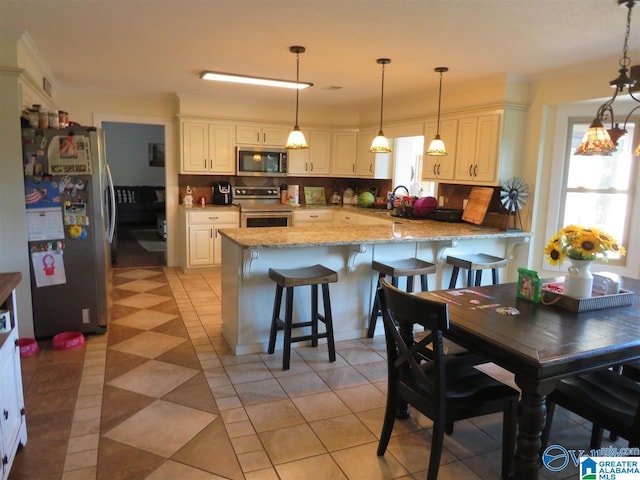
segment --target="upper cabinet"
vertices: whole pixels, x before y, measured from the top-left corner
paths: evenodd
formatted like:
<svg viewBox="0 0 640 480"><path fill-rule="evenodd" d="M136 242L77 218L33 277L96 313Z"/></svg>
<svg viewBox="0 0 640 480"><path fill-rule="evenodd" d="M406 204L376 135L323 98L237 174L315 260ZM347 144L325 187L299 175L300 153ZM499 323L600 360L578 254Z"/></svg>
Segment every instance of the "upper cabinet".
<svg viewBox="0 0 640 480"><path fill-rule="evenodd" d="M332 147L331 142L332 138L332 134L330 130L310 130L308 139L309 147L309 175L318 176L329 176L331 172L331 153Z"/></svg>
<svg viewBox="0 0 640 480"><path fill-rule="evenodd" d="M183 121L181 125L181 168L180 173L189 174L214 174L235 175L235 138L234 125L223 123L200 121Z"/></svg>
<svg viewBox="0 0 640 480"><path fill-rule="evenodd" d="M331 174L334 176L356 176L356 170L358 133L354 131L333 131L332 136L331 165Z"/></svg>
<svg viewBox="0 0 640 480"><path fill-rule="evenodd" d="M423 155L423 160L422 179L429 181L442 181L454 179L457 148L458 124L458 120L454 119L440 122L440 136L445 145L447 152L447 156L437 156ZM438 131L436 121L424 124L424 146L426 150Z"/></svg>
<svg viewBox="0 0 640 480"><path fill-rule="evenodd" d="M501 115L496 113L460 119L458 123L458 134L457 151L458 155L455 173L456 180L474 183L482 182L491 183L495 181L499 158L501 126Z"/></svg>
<svg viewBox="0 0 640 480"><path fill-rule="evenodd" d="M286 128L278 126L254 125L238 125L236 129L236 140L238 145L259 145L283 148L285 146L289 132Z"/></svg>
<svg viewBox="0 0 640 480"><path fill-rule="evenodd" d="M393 174L391 154L386 153L381 153L375 154L368 151L375 136L377 131L373 129L364 129L359 132L358 136L356 158L355 175L360 178L391 179Z"/></svg>

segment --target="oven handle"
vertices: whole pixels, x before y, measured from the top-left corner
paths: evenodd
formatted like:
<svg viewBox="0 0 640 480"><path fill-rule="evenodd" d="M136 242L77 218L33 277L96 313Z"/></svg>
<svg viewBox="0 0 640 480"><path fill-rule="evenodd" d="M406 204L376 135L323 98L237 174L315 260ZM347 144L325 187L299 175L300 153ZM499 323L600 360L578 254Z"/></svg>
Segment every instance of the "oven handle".
<svg viewBox="0 0 640 480"><path fill-rule="evenodd" d="M247 213L242 213L241 215L246 218L292 218L292 212L251 212Z"/></svg>

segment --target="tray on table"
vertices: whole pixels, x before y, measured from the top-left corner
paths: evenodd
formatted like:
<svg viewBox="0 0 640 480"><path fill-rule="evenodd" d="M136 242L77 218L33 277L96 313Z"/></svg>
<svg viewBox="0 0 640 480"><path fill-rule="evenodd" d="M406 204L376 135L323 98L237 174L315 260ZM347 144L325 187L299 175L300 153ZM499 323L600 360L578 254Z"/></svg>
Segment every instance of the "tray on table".
<svg viewBox="0 0 640 480"><path fill-rule="evenodd" d="M634 292L622 289L621 288L619 293L605 294L595 291L592 292L592 297L578 298L563 295L564 287L564 282L555 282L553 283L546 283L541 286L540 295L540 302L544 305L551 305L575 312L582 312L610 308L626 306L631 305L634 300Z"/></svg>

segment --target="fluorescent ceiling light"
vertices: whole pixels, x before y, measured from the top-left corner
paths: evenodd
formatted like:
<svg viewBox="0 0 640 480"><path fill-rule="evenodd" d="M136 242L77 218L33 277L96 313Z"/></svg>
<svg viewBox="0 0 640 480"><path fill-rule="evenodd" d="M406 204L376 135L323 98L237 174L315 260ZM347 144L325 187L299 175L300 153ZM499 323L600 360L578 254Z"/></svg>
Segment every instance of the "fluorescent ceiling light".
<svg viewBox="0 0 640 480"><path fill-rule="evenodd" d="M306 82L299 82L284 80L255 77L243 75L232 74L217 72L203 71L200 76L201 79L226 82L275 87L295 89L304 89L312 86L314 84Z"/></svg>

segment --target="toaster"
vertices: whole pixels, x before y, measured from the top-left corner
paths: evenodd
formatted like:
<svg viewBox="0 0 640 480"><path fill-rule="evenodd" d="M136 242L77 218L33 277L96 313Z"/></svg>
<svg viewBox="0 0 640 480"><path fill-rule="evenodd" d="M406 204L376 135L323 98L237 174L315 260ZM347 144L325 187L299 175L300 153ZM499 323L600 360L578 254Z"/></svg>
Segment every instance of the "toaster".
<svg viewBox="0 0 640 480"><path fill-rule="evenodd" d="M232 191L230 183L225 181L221 181L214 184L212 188L212 203L216 205L230 205L232 202Z"/></svg>

